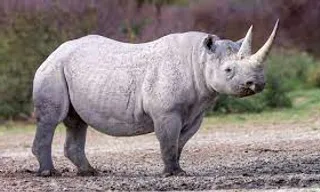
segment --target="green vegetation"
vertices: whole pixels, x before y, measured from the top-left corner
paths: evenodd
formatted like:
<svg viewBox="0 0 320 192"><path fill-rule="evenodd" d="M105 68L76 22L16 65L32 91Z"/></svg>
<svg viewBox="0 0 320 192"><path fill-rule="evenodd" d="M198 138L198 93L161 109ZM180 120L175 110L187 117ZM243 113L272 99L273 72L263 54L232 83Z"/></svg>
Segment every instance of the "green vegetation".
<svg viewBox="0 0 320 192"><path fill-rule="evenodd" d="M279 51L279 54L274 54L269 58L268 62L268 66L269 76L280 78L282 86L286 91L301 89L311 88L313 84L315 84L316 79L320 77L320 76L316 77L313 70L320 67L319 63L313 57L306 53L302 52L289 52ZM312 73L315 79L309 78Z"/></svg>
<svg viewBox="0 0 320 192"><path fill-rule="evenodd" d="M11 121L7 121L5 124L1 124L0 127L0 136L11 134L13 135L19 133L30 133L34 134L35 132L36 127L35 124L22 122ZM65 127L63 124L59 124L56 129L55 133L64 133L65 131Z"/></svg>
<svg viewBox="0 0 320 192"><path fill-rule="evenodd" d="M2 26L0 32L0 118L8 119L14 117L24 117L28 116L32 110L31 100L32 94L32 82L34 73L41 63L45 60L48 55L62 43L67 40L87 34L87 31L94 28L95 23L87 22L94 20L95 14L92 14L94 10L88 9L85 16L81 16L77 17L68 13L62 14L54 11L49 14L45 12L37 12L36 14L26 13L20 13L12 16L10 21ZM73 23L70 25L60 26L59 18L63 18L69 18L64 20L65 23Z"/></svg>
<svg viewBox="0 0 320 192"><path fill-rule="evenodd" d="M311 89L307 90L296 90L288 93L288 96L292 102L292 108L273 109L267 110L262 113L236 113L227 115L217 114L213 115L209 117L205 118L203 126L206 128L212 127L212 125L237 124L264 124L281 123L285 123L306 122L319 117L320 113L320 89Z"/></svg>

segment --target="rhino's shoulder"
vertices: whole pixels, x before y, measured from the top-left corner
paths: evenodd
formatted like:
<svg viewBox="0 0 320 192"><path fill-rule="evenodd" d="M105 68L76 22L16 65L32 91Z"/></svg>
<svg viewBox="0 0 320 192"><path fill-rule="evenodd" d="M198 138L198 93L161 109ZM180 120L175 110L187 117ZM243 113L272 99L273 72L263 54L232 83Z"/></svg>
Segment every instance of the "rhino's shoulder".
<svg viewBox="0 0 320 192"><path fill-rule="evenodd" d="M77 39L66 42L66 44L73 44L73 46L85 45L89 44L93 45L98 44L125 44L125 42L121 42L110 38L99 35L93 34L89 34L91 35L84 36Z"/></svg>

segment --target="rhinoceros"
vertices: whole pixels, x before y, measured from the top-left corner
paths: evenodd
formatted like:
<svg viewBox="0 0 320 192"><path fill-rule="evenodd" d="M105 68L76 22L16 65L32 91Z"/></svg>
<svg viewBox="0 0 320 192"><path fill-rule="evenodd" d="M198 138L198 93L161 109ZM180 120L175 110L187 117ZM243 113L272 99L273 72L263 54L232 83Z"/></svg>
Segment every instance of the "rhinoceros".
<svg viewBox="0 0 320 192"><path fill-rule="evenodd" d="M37 122L37 127L32 150L40 165L38 172L39 176L50 176L58 173L54 167L51 154L51 147L55 129L58 124L63 122L66 127L66 138L64 148L64 154L78 169L78 175L93 175L97 173L88 161L85 152L86 133L89 126L103 133L113 136L133 136L154 132L160 144L160 149L164 167L163 176L184 175L185 171L180 167L179 160L183 149L188 140L199 130L206 108L215 103L218 94L224 94L243 97L261 92L265 88L264 62L270 50L276 35L278 25L277 21L271 34L267 41L256 53L252 54L252 25L243 39L236 41L221 39L216 35L193 31L168 35L147 43L135 44L121 42L97 35L90 35L63 43L46 59L36 71L33 83L33 100Z"/></svg>

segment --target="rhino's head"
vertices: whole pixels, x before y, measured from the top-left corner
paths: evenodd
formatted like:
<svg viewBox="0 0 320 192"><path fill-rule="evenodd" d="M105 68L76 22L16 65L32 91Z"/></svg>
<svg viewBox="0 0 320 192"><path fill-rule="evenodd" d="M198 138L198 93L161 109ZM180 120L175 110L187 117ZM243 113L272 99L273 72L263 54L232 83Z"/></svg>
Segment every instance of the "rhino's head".
<svg viewBox="0 0 320 192"><path fill-rule="evenodd" d="M242 97L252 95L260 92L264 89L265 85L264 62L269 52L274 41L278 26L278 20L272 33L266 43L254 54L251 53L252 31L252 25L243 39L236 42L228 40L221 40L214 36L210 35L204 39L202 45L204 50L202 56L202 61L204 64L204 75L207 86L217 92Z"/></svg>

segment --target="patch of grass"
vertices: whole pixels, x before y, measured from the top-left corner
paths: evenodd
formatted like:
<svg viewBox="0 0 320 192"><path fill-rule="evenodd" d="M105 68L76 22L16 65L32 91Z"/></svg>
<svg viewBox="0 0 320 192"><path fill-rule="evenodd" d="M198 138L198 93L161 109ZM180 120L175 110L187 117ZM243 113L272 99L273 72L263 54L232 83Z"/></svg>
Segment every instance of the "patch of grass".
<svg viewBox="0 0 320 192"><path fill-rule="evenodd" d="M230 114L219 114L208 117L205 118L203 126L207 128L212 125L231 124L253 124L278 123L282 123L286 122L288 123L299 122L303 122L307 121L311 118L320 115L320 89L312 89L310 90L299 90L287 93L289 97L292 101L292 108L276 109L270 109L260 113L252 113Z"/></svg>
<svg viewBox="0 0 320 192"><path fill-rule="evenodd" d="M28 133L35 133L36 129L36 125L34 124L29 123L29 124L17 122L10 121L2 125L0 125L0 136L11 134ZM65 128L63 124L59 124L57 128L56 129L56 133L58 133L65 132Z"/></svg>
<svg viewBox="0 0 320 192"><path fill-rule="evenodd" d="M320 106L320 89L312 89L308 90L299 90L288 93L288 95L293 101L294 108L300 109L319 108Z"/></svg>

